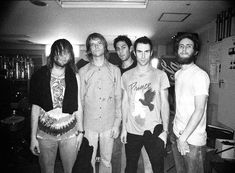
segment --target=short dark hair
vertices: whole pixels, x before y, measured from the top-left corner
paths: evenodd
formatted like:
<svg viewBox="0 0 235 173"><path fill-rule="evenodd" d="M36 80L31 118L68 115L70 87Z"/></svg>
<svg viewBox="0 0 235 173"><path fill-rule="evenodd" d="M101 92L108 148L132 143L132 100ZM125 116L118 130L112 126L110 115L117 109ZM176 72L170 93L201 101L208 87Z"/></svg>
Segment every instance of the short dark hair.
<svg viewBox="0 0 235 173"><path fill-rule="evenodd" d="M93 56L90 49L91 48L90 45L90 41L98 38L99 39L100 39L103 44L104 48L104 56L107 60L109 58L109 54L107 41L106 40L103 35L102 35L98 33L93 33L89 35L86 41L86 48L87 56L89 60L92 60Z"/></svg>
<svg viewBox="0 0 235 173"><path fill-rule="evenodd" d="M64 52L68 52L70 55L70 59L68 63L68 67L69 65L75 73L77 70L75 65L75 61L73 47L72 45L68 40L64 39L59 39L57 40L52 44L50 54L48 57L47 61L47 65L49 69L52 69L53 65L55 60L54 61L55 56L57 56L63 54Z"/></svg>
<svg viewBox="0 0 235 173"><path fill-rule="evenodd" d="M139 38L135 41L134 45L134 49L135 53L136 51L137 44L141 43L145 44L149 44L150 46L150 51L154 50L153 49L153 45L152 42L148 37L144 36Z"/></svg>
<svg viewBox="0 0 235 173"><path fill-rule="evenodd" d="M190 33L184 32L186 33L181 33L177 35L179 36L176 36L175 43L175 52L176 54L179 46L179 43L182 39L187 38L193 41L194 45L194 51L197 51L198 52L200 48L199 37L197 33Z"/></svg>
<svg viewBox="0 0 235 173"><path fill-rule="evenodd" d="M124 41L128 46L129 48L129 50L132 45L132 42L131 41L127 36L123 35L120 35L114 39L113 45L116 51L116 44L120 41Z"/></svg>

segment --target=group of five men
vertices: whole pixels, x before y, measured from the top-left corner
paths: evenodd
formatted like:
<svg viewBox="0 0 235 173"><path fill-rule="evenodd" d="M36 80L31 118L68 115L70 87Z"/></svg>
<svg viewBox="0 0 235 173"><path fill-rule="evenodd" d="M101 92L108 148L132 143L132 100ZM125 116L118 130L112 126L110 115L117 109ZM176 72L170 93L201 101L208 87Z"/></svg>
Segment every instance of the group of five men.
<svg viewBox="0 0 235 173"><path fill-rule="evenodd" d="M122 63L117 67L108 61L109 57L108 44L104 37L98 33L91 33L86 40L86 48L88 61L77 73L72 46L67 40L63 39L55 41L51 48L51 52L48 58L48 63L32 75L30 86L30 100L32 104L31 139L30 148L34 155L39 155L39 161L42 172L49 173L54 172L54 166L58 148L65 173L71 173L84 135L88 140L93 149L91 161L94 173L96 172L96 162L97 150L99 146L101 161L99 167L99 173L112 173L111 159L114 150L120 150L117 143L121 141L125 146L126 165L125 173L136 173L138 168L138 162L141 152L143 157L146 172L164 173L164 152L167 142L169 118L170 114L168 96L169 81L166 73L151 66L151 60L153 56L153 46L151 40L147 37L141 37L136 40L133 46L129 38L125 36L118 36L114 41L114 47ZM207 74L194 63L199 50L198 37L194 34L186 33L176 40L178 61L183 67L175 74L175 85L176 107L172 135L170 136L177 172L198 173L203 172L204 150L206 139L206 113L209 84L209 79ZM133 49L135 59L130 55Z"/></svg>

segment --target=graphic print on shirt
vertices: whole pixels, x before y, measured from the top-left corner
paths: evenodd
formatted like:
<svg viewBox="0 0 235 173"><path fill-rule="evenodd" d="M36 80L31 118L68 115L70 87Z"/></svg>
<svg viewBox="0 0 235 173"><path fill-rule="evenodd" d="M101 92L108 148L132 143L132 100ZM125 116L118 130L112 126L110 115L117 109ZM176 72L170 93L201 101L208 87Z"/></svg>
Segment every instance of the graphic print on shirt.
<svg viewBox="0 0 235 173"><path fill-rule="evenodd" d="M63 79L57 79L52 77L51 81L51 85L53 97L53 108L62 108L63 97L63 93L65 84L65 80Z"/></svg>
<svg viewBox="0 0 235 173"><path fill-rule="evenodd" d="M149 111L153 111L154 107L154 104L152 104L154 98L156 94L155 95L155 91L152 91L151 84L152 83L148 83L143 85L138 86L137 83L138 82L135 82L129 85L132 91L132 93L135 93L134 98L134 111L132 112L132 116L134 117L136 122L140 125L143 126L145 121L146 115Z"/></svg>
<svg viewBox="0 0 235 173"><path fill-rule="evenodd" d="M150 89L144 93L144 99L139 99L139 100L144 106L148 106L148 107L151 112L154 108L154 106L151 102L153 101L155 95L155 91L152 91L152 89Z"/></svg>

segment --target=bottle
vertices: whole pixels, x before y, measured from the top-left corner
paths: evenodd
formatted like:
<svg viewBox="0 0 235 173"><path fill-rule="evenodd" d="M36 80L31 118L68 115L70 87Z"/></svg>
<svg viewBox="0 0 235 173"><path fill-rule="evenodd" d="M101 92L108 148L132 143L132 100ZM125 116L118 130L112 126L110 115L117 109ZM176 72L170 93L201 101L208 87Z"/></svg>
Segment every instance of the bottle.
<svg viewBox="0 0 235 173"><path fill-rule="evenodd" d="M24 58L25 57L21 56L20 61L20 79L24 79L25 77L24 63Z"/></svg>
<svg viewBox="0 0 235 173"><path fill-rule="evenodd" d="M19 79L19 58L17 54L16 58L15 67L15 73L16 71L15 75L16 79Z"/></svg>
<svg viewBox="0 0 235 173"><path fill-rule="evenodd" d="M4 70L5 68L6 72L5 79L8 78L8 71L9 73L8 68L9 61L8 57L4 57L3 68Z"/></svg>
<svg viewBox="0 0 235 173"><path fill-rule="evenodd" d="M27 79L30 79L31 70L30 69L30 60L28 56L27 55L26 62L26 67Z"/></svg>
<svg viewBox="0 0 235 173"><path fill-rule="evenodd" d="M12 115L10 116L15 117L16 115L16 110L14 108L12 111Z"/></svg>
<svg viewBox="0 0 235 173"><path fill-rule="evenodd" d="M31 57L29 61L30 63L30 78L33 73L34 71L34 64L32 59Z"/></svg>

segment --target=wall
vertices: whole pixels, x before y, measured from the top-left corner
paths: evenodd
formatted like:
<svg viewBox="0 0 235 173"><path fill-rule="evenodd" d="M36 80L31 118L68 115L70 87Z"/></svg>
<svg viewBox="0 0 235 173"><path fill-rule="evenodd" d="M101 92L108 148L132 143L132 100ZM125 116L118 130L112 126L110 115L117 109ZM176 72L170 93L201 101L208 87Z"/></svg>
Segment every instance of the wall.
<svg viewBox="0 0 235 173"><path fill-rule="evenodd" d="M201 67L203 69L209 74L209 49L210 45L216 44L216 19L213 20L213 21L206 25L195 31L193 31L199 34L199 36L201 45L200 46L200 52L197 58L197 65ZM211 83L210 85L209 96L207 114L207 120L208 124L223 126L224 126L217 121L218 111L218 90L219 88L218 83ZM159 45L158 48L158 56L161 55L172 55L174 54L173 47L173 43L168 43L170 44L163 45ZM233 17L231 35L235 35L235 17Z"/></svg>
<svg viewBox="0 0 235 173"><path fill-rule="evenodd" d="M201 45L200 50L197 61L197 64L209 74L209 61L208 50L210 45L214 43L215 43L215 32L216 25L215 20L213 21L200 29L196 31L199 35ZM207 118L208 124L216 124L218 109L218 85L217 83L213 84L215 83L211 84L210 85L209 98L208 103L207 114Z"/></svg>
<svg viewBox="0 0 235 173"><path fill-rule="evenodd" d="M210 45L216 44L216 20L213 20L212 22L204 26L198 30L196 31L199 35L201 44L201 48L200 53L198 57L197 64L205 70L209 75L209 66L210 68L209 59L209 51ZM209 96L208 105L208 110L207 114L208 120L208 124L216 125L220 126L225 127L225 126L217 121L218 114L219 90L219 84L217 83L211 83L210 86ZM231 35L235 35L235 17L233 17L232 24L232 31Z"/></svg>

